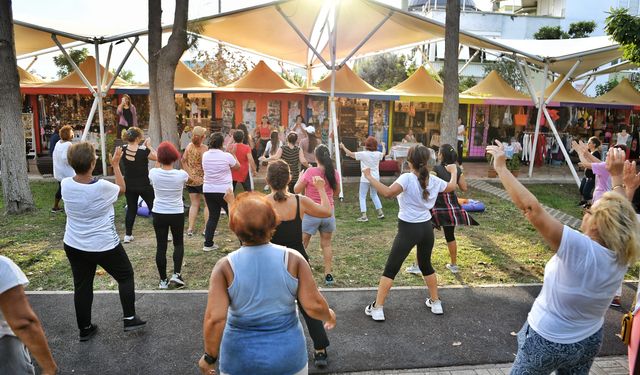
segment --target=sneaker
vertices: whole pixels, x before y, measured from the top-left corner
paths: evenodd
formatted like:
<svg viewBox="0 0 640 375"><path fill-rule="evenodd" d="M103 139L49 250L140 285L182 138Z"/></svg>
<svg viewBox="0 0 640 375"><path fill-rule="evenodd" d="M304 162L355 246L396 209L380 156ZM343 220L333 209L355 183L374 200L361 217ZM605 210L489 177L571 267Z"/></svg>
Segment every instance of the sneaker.
<svg viewBox="0 0 640 375"><path fill-rule="evenodd" d="M123 243L129 243L133 241L134 240L134 236L132 235L125 235L124 238Z"/></svg>
<svg viewBox="0 0 640 375"><path fill-rule="evenodd" d="M369 305L365 308L365 314L371 317L373 320L378 321L384 321L385 319L383 308L384 307L374 307L375 301Z"/></svg>
<svg viewBox="0 0 640 375"><path fill-rule="evenodd" d="M168 242L172 242L173 238L171 233L168 233L167 240Z"/></svg>
<svg viewBox="0 0 640 375"><path fill-rule="evenodd" d="M383 213L382 209L379 209L375 212L377 212L377 218L380 219L384 219L385 217L384 213Z"/></svg>
<svg viewBox="0 0 640 375"><path fill-rule="evenodd" d="M414 264L412 264L412 265L406 268L405 271L412 274L419 275L420 275L421 277L422 273L418 265Z"/></svg>
<svg viewBox="0 0 640 375"><path fill-rule="evenodd" d="M80 342L84 342L89 340L97 333L98 327L98 326L94 324L90 324L87 328L80 329L79 340Z"/></svg>
<svg viewBox="0 0 640 375"><path fill-rule="evenodd" d="M268 192L269 190L269 186L267 185L265 185L263 189L264 192Z"/></svg>
<svg viewBox="0 0 640 375"><path fill-rule="evenodd" d="M611 304L609 305L612 307L621 307L621 297L619 296L615 296L612 300Z"/></svg>
<svg viewBox="0 0 640 375"><path fill-rule="evenodd" d="M64 211L62 210L64 209L59 207L57 208L53 208L51 209L51 213L56 213Z"/></svg>
<svg viewBox="0 0 640 375"><path fill-rule="evenodd" d="M216 250L220 247L219 246L215 244L211 245L213 246L203 246L203 250L204 252L208 252Z"/></svg>
<svg viewBox="0 0 640 375"><path fill-rule="evenodd" d="M441 300L432 301L429 297L425 302L426 306L430 308L431 308L431 312L437 315L439 315L443 314L443 309L442 305Z"/></svg>
<svg viewBox="0 0 640 375"><path fill-rule="evenodd" d="M333 274L326 274L325 279L325 283L328 287L329 286L333 285L335 281L333 276L331 275Z"/></svg>
<svg viewBox="0 0 640 375"><path fill-rule="evenodd" d="M176 289L181 289L185 287L185 283L179 273L174 273L169 281L169 283L173 284Z"/></svg>
<svg viewBox="0 0 640 375"><path fill-rule="evenodd" d="M325 368L328 366L328 356L325 348L323 351L314 353L314 363L315 367L320 369Z"/></svg>
<svg viewBox="0 0 640 375"><path fill-rule="evenodd" d="M367 222L369 221L368 218L366 214L364 214L358 218L357 219L358 222Z"/></svg>
<svg viewBox="0 0 640 375"><path fill-rule="evenodd" d="M164 280L160 280L160 282L158 288L161 289L165 290L169 288L169 283L165 278Z"/></svg>
<svg viewBox="0 0 640 375"><path fill-rule="evenodd" d="M193 235L193 231L192 230L188 230L187 232L187 236L190 237L194 236Z"/></svg>
<svg viewBox="0 0 640 375"><path fill-rule="evenodd" d="M138 316L134 316L133 319L123 319L124 325L124 330L125 332L132 331L143 328L146 324L147 322L143 320L141 320Z"/></svg>
<svg viewBox="0 0 640 375"><path fill-rule="evenodd" d="M454 274L458 273L459 271L459 269L457 265L455 264L451 264L447 263L445 266L448 270Z"/></svg>

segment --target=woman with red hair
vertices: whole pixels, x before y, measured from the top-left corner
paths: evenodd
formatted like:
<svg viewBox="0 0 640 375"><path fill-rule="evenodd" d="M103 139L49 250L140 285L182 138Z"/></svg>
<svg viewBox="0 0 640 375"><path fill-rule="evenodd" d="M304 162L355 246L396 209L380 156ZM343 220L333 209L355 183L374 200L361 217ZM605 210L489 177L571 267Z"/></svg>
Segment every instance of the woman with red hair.
<svg viewBox="0 0 640 375"><path fill-rule="evenodd" d="M182 199L183 188L189 177L188 173L183 170L173 169L173 164L180 158L180 154L172 143L165 141L160 144L157 150L157 156L160 167L151 169L149 173L149 178L155 194L152 212L153 224L157 242L156 263L160 278L159 289L168 289L170 283L177 288L183 288L185 284L181 275L181 269L184 252L183 236L184 224L184 207ZM166 256L169 229L173 237L174 253L173 251L174 271L172 277L168 280L166 269L167 265Z"/></svg>

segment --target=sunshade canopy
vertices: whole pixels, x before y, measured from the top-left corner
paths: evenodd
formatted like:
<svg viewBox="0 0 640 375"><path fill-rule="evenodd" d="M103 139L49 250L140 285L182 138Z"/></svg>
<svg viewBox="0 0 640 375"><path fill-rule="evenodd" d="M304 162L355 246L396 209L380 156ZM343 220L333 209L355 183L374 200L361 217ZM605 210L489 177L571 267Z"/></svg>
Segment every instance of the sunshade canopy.
<svg viewBox="0 0 640 375"><path fill-rule="evenodd" d="M624 78L617 86L610 91L596 98L600 102L610 102L608 103L627 105L636 106L640 107L640 93L632 84L627 78Z"/></svg>
<svg viewBox="0 0 640 375"><path fill-rule="evenodd" d="M211 92L216 87L212 83L196 73L192 70L183 62L179 61L176 67L174 81L174 90L177 92L187 93L192 92ZM116 93L143 94L147 94L149 90L149 83L147 82L142 84L116 88Z"/></svg>
<svg viewBox="0 0 640 375"><path fill-rule="evenodd" d="M356 74L346 64L335 72L335 95L343 97L352 97L373 98L394 100L399 98L398 95L385 93L369 84ZM310 88L308 93L312 94L329 95L331 91L331 74L329 74L317 84L317 87Z"/></svg>
<svg viewBox="0 0 640 375"><path fill-rule="evenodd" d="M575 89L572 85L570 81L566 81L557 93L552 99L554 102L558 102L570 104L590 104L592 105L599 103L592 98L591 98L581 93ZM545 89L544 95L545 101L561 82L565 77L561 75L550 85ZM538 92L537 95L541 95Z"/></svg>
<svg viewBox="0 0 640 375"><path fill-rule="evenodd" d="M262 92L285 93L290 93L299 92L301 89L295 85L286 80L269 68L267 64L261 60L255 67L241 78L230 84L222 87L216 88L216 91L245 92Z"/></svg>
<svg viewBox="0 0 640 375"><path fill-rule="evenodd" d="M516 90L512 87L501 77L497 71L493 70L482 80L474 86L461 93L464 95L487 99L518 100L531 102L531 98Z"/></svg>
<svg viewBox="0 0 640 375"><path fill-rule="evenodd" d="M416 100L416 101L420 100L436 102L442 102L443 98L443 86L434 79L423 66L420 66L412 75L402 82L386 91L388 93L398 95L402 97L409 97L406 99Z"/></svg>
<svg viewBox="0 0 640 375"><path fill-rule="evenodd" d="M51 37L52 33L56 34L60 43L64 45L76 41L87 41L88 38L65 33L61 31L48 29L18 21L14 21L14 31L16 55L19 56L56 47L55 43Z"/></svg>
<svg viewBox="0 0 640 375"><path fill-rule="evenodd" d="M86 86L76 71L73 71L62 79L48 83L42 86L44 88L86 88ZM95 87L97 86L96 73L96 59L92 56L87 56L85 60L80 64L78 66L79 69L91 84ZM130 84L117 76L112 88L126 86ZM105 82L100 81L105 85L111 80L113 76L111 72L107 72L107 78ZM104 67L100 64L100 79L102 80L104 73Z"/></svg>
<svg viewBox="0 0 640 375"><path fill-rule="evenodd" d="M20 81L20 86L28 86L39 85L45 83L45 81L34 75L30 73L18 66L19 77Z"/></svg>

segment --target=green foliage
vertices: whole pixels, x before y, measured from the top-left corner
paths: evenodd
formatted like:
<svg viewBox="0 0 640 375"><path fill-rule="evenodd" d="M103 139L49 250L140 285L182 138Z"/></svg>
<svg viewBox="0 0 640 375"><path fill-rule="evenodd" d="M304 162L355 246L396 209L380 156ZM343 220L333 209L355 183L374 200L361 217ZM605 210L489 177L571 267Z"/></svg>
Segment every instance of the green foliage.
<svg viewBox="0 0 640 375"><path fill-rule="evenodd" d="M521 154L519 153L515 153L512 157L512 158L507 160L506 164L508 169L511 171L519 170L521 165Z"/></svg>
<svg viewBox="0 0 640 375"><path fill-rule="evenodd" d="M611 9L610 13L605 22L605 31L615 41L621 45L623 50L623 58L640 65L640 17L636 17L629 14L627 9L619 8L621 9Z"/></svg>
<svg viewBox="0 0 640 375"><path fill-rule="evenodd" d="M389 53L382 54L360 60L355 64L354 69L355 73L359 75L362 79L378 89L385 90L390 88L405 80L408 76L407 69L410 65L406 56Z"/></svg>
<svg viewBox="0 0 640 375"><path fill-rule="evenodd" d="M560 26L543 26L533 35L534 39L540 40L555 39L566 39L570 36L562 30Z"/></svg>
<svg viewBox="0 0 640 375"><path fill-rule="evenodd" d="M461 77L459 81L459 92L462 92L476 85L477 81L472 77Z"/></svg>
<svg viewBox="0 0 640 375"><path fill-rule="evenodd" d="M73 68L64 55L61 54L53 57L54 63L58 68L57 75L59 78L63 78L73 71ZM86 48L81 49L73 49L68 51L69 55L76 65L78 65L84 61L87 57L90 51Z"/></svg>
<svg viewBox="0 0 640 375"><path fill-rule="evenodd" d="M579 22L570 23L568 32L563 31L560 26L543 26L533 35L534 39L542 40L555 39L563 39L584 38L589 36L595 29L597 25L594 21L579 21Z"/></svg>
<svg viewBox="0 0 640 375"><path fill-rule="evenodd" d="M595 91L597 96L600 96L608 92L614 88L619 84L617 77L613 77L615 78L610 79L606 82L605 83L596 85Z"/></svg>
<svg viewBox="0 0 640 375"><path fill-rule="evenodd" d="M122 69L120 72L119 77L124 80L132 84L137 84L141 82L135 80L133 71ZM111 69L110 72L115 75L115 69Z"/></svg>
<svg viewBox="0 0 640 375"><path fill-rule="evenodd" d="M594 31L596 27L596 23L593 21L578 21L580 22L571 23L569 27L568 33L571 38L584 38L589 36Z"/></svg>
<svg viewBox="0 0 640 375"><path fill-rule="evenodd" d="M199 50L194 58L190 61L192 70L217 86L224 86L235 81L244 76L247 71L253 67L253 63L242 53L231 49L219 43L216 52L210 52L206 50Z"/></svg>
<svg viewBox="0 0 640 375"><path fill-rule="evenodd" d="M495 69L501 77L508 83L517 90L523 93L528 94L526 87L526 82L524 78L520 73L515 62L503 59L500 59L493 62L484 65L484 70L486 74L488 74Z"/></svg>

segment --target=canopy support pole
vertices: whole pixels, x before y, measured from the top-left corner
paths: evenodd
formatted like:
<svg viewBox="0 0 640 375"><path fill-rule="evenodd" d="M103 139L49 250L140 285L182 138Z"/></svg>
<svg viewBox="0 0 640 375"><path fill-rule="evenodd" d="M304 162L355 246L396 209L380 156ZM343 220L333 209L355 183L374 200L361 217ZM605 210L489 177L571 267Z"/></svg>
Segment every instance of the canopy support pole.
<svg viewBox="0 0 640 375"><path fill-rule="evenodd" d="M578 187L580 186L581 182L579 177L576 171L565 147L561 140L561 138L551 117L547 109L545 104L543 107L543 112L546 119L558 143L558 145L564 156L567 164Z"/></svg>
<svg viewBox="0 0 640 375"><path fill-rule="evenodd" d="M335 98L336 61L337 26L337 9L334 10L334 19L333 28L330 40L331 40L330 46L331 64L331 85L329 101L330 117L331 127L333 131L335 141L333 143L337 170L340 177L339 182L340 189L339 198L341 201L344 199L343 180L341 164L339 141L339 136L337 124L337 118Z"/></svg>
<svg viewBox="0 0 640 375"><path fill-rule="evenodd" d="M378 31L395 12L391 10L385 17L385 18L380 21L363 39L343 60L339 65L338 69L342 68L351 57L356 54L359 49L367 42L368 42L373 35Z"/></svg>
<svg viewBox="0 0 640 375"><path fill-rule="evenodd" d="M96 91L94 89L91 84L73 60L69 55L65 49L58 40L56 35L52 33L51 37L60 50L83 82L94 96L96 95Z"/></svg>
<svg viewBox="0 0 640 375"><path fill-rule="evenodd" d="M584 94L584 93L595 81L595 76L591 76L587 78L587 80L580 91L580 92Z"/></svg>
<svg viewBox="0 0 640 375"><path fill-rule="evenodd" d="M109 46L109 48L106 62L105 67L102 78L101 82L105 82L107 80L109 68L111 57L113 47L113 43L112 42Z"/></svg>
<svg viewBox="0 0 640 375"><path fill-rule="evenodd" d="M29 63L29 65L23 70L27 71L31 68L33 64L37 61L38 57L39 56L34 56L33 60Z"/></svg>
<svg viewBox="0 0 640 375"><path fill-rule="evenodd" d="M328 70L333 69L322 56L314 47L305 36L283 11L279 5L276 5L275 8L294 31L307 46L318 58ZM334 27L335 29L335 24Z"/></svg>
<svg viewBox="0 0 640 375"><path fill-rule="evenodd" d="M135 43L136 45L139 38L140 37L136 37L135 42L136 43L132 42L131 41L129 38L126 39L132 46L138 54L148 66L149 63L148 60L135 45Z"/></svg>
<svg viewBox="0 0 640 375"><path fill-rule="evenodd" d="M539 99L536 104L538 111L536 117L536 124L534 132L534 137L530 154L532 157L530 160L529 166L528 177L531 178L533 172L533 168L535 163L535 158L540 127L541 119L543 115L542 110L544 103L544 93L546 89L547 81L548 66L549 66L548 62L545 62L543 77L544 77L543 82L542 88ZM526 79L531 79L527 77Z"/></svg>
<svg viewBox="0 0 640 375"><path fill-rule="evenodd" d="M139 40L139 36L138 38L137 35L133 43L131 43L131 46L124 57L122 61L118 67L113 74L113 75L106 87L105 92L107 92L110 90L116 79L119 75L124 65L130 56L134 49L136 49L136 46Z"/></svg>
<svg viewBox="0 0 640 375"><path fill-rule="evenodd" d="M97 94L96 99L98 102L98 111L100 131L100 139L101 157L103 172L103 176L107 176L106 150L105 129L104 125L103 100L103 96L101 79L100 75L99 44L96 40L95 45L95 56L96 74L96 78Z"/></svg>
<svg viewBox="0 0 640 375"><path fill-rule="evenodd" d="M535 93L535 91L532 84L528 78L530 75L526 74L521 65L522 64L526 64L526 62L521 62L514 54L514 59L516 63L516 66L520 73L523 77L527 88L535 106L537 107L538 105L538 99Z"/></svg>
<svg viewBox="0 0 640 375"><path fill-rule="evenodd" d="M478 49L465 63L462 67L458 72L459 75L462 74L462 73L465 69L478 54L479 54L480 50Z"/></svg>

